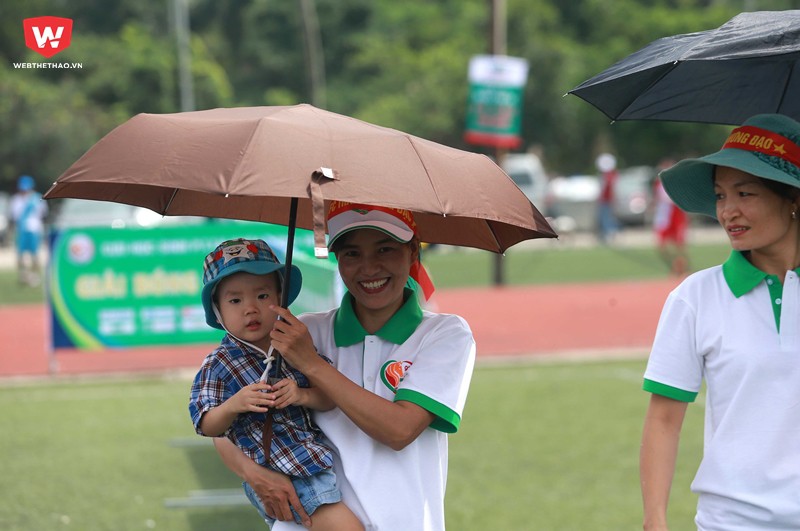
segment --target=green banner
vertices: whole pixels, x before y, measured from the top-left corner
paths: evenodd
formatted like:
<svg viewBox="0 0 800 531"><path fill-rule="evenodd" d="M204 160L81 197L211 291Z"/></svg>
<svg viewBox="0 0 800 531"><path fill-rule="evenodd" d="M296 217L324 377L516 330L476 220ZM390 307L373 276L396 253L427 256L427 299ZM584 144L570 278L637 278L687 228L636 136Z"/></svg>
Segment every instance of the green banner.
<svg viewBox="0 0 800 531"><path fill-rule="evenodd" d="M69 229L59 232L52 241L48 297L53 312L53 348L97 349L107 347L134 347L173 344L213 343L220 339L222 332L206 325L201 300L203 258L222 241L239 237L264 239L283 262L285 258L287 227L259 223L222 220L211 220L200 224L118 229L99 227ZM300 295L291 308L295 314L311 311L321 311L337 307L343 291L334 259L314 259L313 232L297 229L292 262L299 267L303 275L303 284Z"/></svg>
<svg viewBox="0 0 800 531"><path fill-rule="evenodd" d="M469 133L503 136L518 136L521 130L521 114L523 94L523 87L506 87L472 84L470 87L467 117L467 129Z"/></svg>
<svg viewBox="0 0 800 531"><path fill-rule="evenodd" d="M527 61L522 58L494 55L478 55L471 58L469 66L469 77L470 87L466 117L465 140L472 144L512 149L521 145L521 120L524 89L527 78L528 68Z"/></svg>

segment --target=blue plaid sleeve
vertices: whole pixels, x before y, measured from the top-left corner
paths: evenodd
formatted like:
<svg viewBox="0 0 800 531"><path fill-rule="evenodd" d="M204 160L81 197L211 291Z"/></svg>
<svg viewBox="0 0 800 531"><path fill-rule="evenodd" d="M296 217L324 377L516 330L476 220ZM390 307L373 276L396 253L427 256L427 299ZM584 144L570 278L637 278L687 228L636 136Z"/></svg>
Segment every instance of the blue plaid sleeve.
<svg viewBox="0 0 800 531"><path fill-rule="evenodd" d="M201 435L205 435L200 428L200 422L204 413L218 406L230 397L227 384L226 373L214 352L213 353L206 357L192 384L189 406L190 415L196 432Z"/></svg>

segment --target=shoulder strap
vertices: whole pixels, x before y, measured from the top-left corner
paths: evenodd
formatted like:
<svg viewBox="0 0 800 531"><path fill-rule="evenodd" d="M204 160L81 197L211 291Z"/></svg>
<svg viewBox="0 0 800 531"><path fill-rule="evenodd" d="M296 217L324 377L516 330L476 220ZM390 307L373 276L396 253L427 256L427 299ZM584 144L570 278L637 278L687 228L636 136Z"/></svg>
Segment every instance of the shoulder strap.
<svg viewBox="0 0 800 531"><path fill-rule="evenodd" d="M36 204L40 198L39 194L31 194L20 217L21 221L26 219L32 214Z"/></svg>

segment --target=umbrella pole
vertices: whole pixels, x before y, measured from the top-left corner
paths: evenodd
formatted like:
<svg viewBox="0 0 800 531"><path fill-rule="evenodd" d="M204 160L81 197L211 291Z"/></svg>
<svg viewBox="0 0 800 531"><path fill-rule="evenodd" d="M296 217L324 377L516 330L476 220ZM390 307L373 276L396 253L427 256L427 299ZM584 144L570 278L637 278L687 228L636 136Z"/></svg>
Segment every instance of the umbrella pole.
<svg viewBox="0 0 800 531"><path fill-rule="evenodd" d="M285 262L285 270L282 290L281 293L281 307L286 308L288 307L289 288L291 275L291 268L293 256L293 250L296 226L296 222L298 203L298 198L292 196L290 204L290 210L287 237L287 242ZM281 373L282 357L278 352L275 359L276 368L276 375L279 379Z"/></svg>

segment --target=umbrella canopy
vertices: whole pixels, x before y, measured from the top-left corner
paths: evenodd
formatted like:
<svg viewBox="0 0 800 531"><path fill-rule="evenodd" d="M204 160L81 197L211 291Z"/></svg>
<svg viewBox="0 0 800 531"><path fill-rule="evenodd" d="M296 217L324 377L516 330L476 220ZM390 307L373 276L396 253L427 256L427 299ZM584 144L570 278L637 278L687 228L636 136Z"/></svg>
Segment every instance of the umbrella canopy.
<svg viewBox="0 0 800 531"><path fill-rule="evenodd" d="M653 42L576 87L569 92L592 104L613 120L658 120L739 125L751 116L762 113L778 113L800 119L800 31L800 9L787 11L742 13L717 29L662 38Z"/></svg>
<svg viewBox="0 0 800 531"><path fill-rule="evenodd" d="M540 212L495 163L485 156L444 146L421 138L305 105L219 109L171 114L139 114L107 134L59 177L44 198L77 198L112 201L145 207L164 215L190 215L249 220L291 225L290 212L295 199L297 227L321 229L327 201L338 200L413 210L422 241L472 247L501 253L522 240L557 236Z"/></svg>

